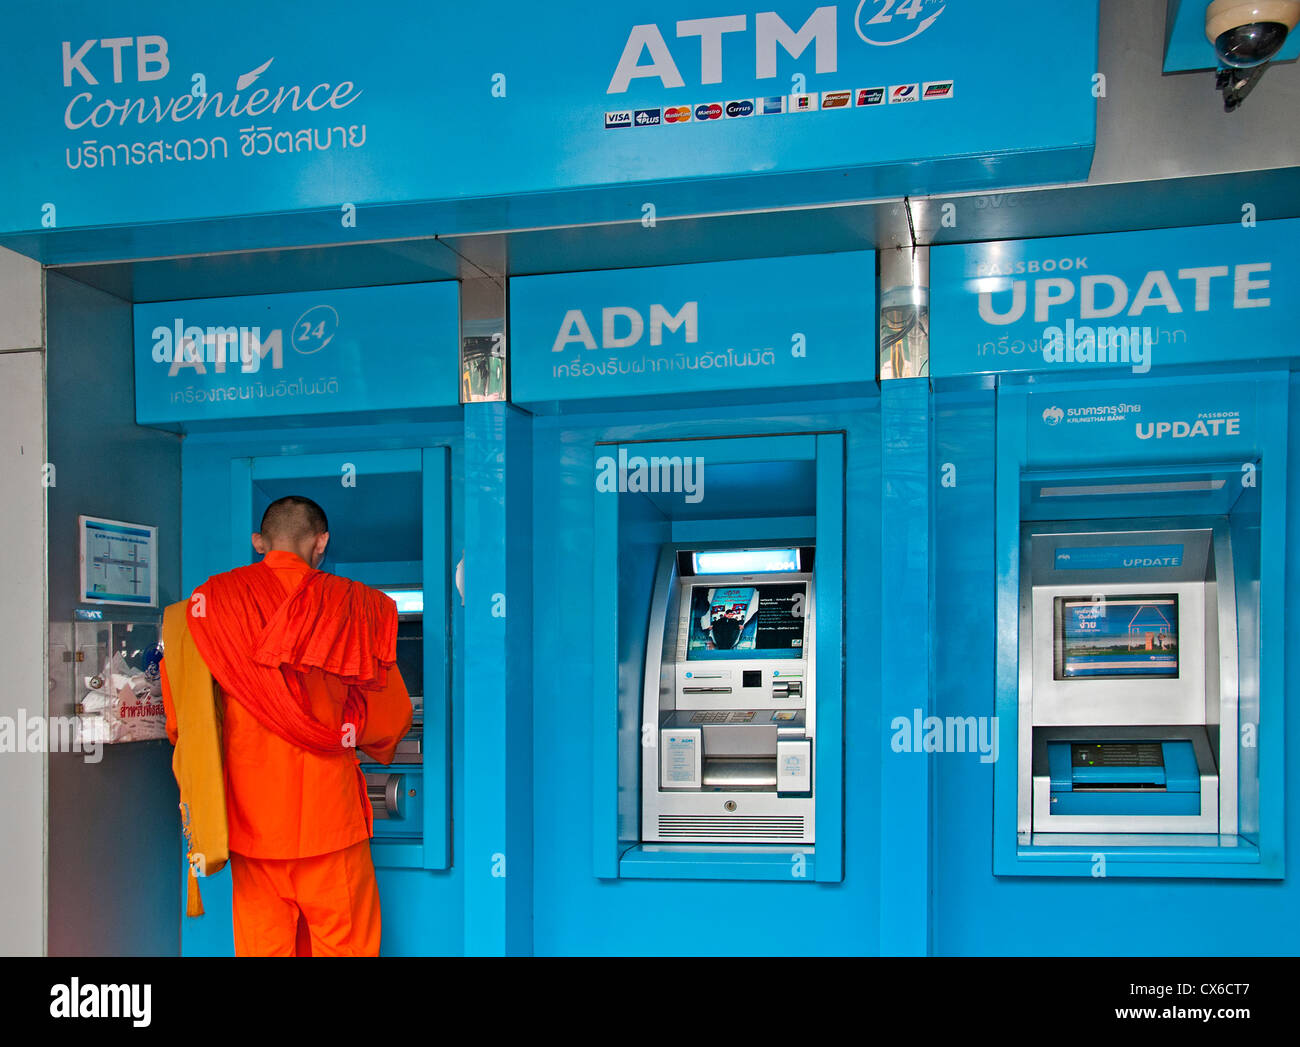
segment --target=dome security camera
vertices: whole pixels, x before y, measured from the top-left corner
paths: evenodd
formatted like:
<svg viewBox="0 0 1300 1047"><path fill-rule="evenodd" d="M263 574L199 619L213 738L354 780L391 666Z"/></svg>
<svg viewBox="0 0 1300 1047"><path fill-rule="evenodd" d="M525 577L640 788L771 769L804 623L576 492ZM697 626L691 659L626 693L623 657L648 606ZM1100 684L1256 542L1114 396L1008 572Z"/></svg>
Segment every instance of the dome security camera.
<svg viewBox="0 0 1300 1047"><path fill-rule="evenodd" d="M1289 34L1300 21L1300 0L1214 0L1207 6L1205 29L1208 40L1214 45L1220 64L1216 78L1216 88L1223 93L1225 112L1232 112L1240 105L1258 82L1270 62L1281 50Z"/></svg>
<svg viewBox="0 0 1300 1047"><path fill-rule="evenodd" d="M1214 0L1206 10L1206 36L1214 45L1221 64L1233 68L1248 69L1270 61L1281 49L1288 35L1300 21L1300 0Z"/></svg>

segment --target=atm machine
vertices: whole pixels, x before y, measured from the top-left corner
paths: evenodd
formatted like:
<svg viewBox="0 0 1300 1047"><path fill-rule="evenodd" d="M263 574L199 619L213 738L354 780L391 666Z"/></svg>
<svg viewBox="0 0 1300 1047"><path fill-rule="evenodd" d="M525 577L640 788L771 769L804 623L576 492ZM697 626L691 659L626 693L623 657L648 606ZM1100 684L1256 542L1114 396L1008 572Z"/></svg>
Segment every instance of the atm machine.
<svg viewBox="0 0 1300 1047"><path fill-rule="evenodd" d="M374 819L374 834L377 839L402 838L418 838L422 834L424 793L423 770L423 677L424 673L423 592L417 588L382 588L397 604L399 621L396 645L396 664L412 701L413 713L411 730L398 744L394 758L388 767L363 761L362 766Z"/></svg>
<svg viewBox="0 0 1300 1047"><path fill-rule="evenodd" d="M1144 523L1027 524L1022 533L1018 830L1022 833L1234 834L1238 831L1237 614L1229 531L1222 519L1194 527L1155 527Z"/></svg>
<svg viewBox="0 0 1300 1047"><path fill-rule="evenodd" d="M671 545L662 550L651 607L642 704L642 785L641 840L647 843L814 843L813 763L816 758L816 687L813 547L715 547Z"/></svg>

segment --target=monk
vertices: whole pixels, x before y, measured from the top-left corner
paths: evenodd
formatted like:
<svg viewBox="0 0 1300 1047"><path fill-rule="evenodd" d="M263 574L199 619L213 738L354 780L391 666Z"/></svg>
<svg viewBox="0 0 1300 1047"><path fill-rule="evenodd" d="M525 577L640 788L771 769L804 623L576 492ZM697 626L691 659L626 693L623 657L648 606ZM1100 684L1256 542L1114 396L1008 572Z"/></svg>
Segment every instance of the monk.
<svg viewBox="0 0 1300 1047"><path fill-rule="evenodd" d="M183 626L177 604L165 615L162 682L169 737L177 748L176 770L180 782L184 724L211 723L206 694L214 692L220 766L197 773L224 779L225 819L233 888L234 939L236 955L378 955L381 927L378 892L370 851L373 815L357 753L387 765L412 721L412 704L395 662L398 611L390 597L366 586L317 570L330 538L325 512L310 499L289 495L270 504L251 540L262 561L211 577L186 601ZM193 803L210 806L201 789L189 789L198 800L189 802L182 782L182 811L188 828ZM191 754L185 767L192 779L196 762ZM221 821L202 809L207 824ZM184 678L172 676L173 664L183 670Z"/></svg>

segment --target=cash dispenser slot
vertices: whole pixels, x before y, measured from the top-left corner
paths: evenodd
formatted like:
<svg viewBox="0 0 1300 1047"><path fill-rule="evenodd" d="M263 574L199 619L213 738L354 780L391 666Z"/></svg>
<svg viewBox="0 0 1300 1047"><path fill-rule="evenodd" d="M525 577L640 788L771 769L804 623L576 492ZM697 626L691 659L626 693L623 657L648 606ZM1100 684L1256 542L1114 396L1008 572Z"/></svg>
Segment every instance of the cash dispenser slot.
<svg viewBox="0 0 1300 1047"><path fill-rule="evenodd" d="M777 784L777 761L775 756L706 756L703 762L702 783L705 788L775 789Z"/></svg>

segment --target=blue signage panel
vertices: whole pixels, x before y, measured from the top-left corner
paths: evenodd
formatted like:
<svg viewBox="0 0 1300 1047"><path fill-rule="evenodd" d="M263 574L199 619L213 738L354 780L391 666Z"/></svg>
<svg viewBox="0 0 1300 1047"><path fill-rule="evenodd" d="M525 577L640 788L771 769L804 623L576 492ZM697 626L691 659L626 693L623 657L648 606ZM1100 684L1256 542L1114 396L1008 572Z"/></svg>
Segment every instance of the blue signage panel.
<svg viewBox="0 0 1300 1047"><path fill-rule="evenodd" d="M1256 383L1242 381L1152 386L1147 382L1109 383L1091 388L1064 386L1037 389L1026 395L1028 450L1031 463L1102 461L1223 461L1253 455L1261 437L1256 425L1258 389Z"/></svg>
<svg viewBox="0 0 1300 1047"><path fill-rule="evenodd" d="M510 289L512 399L524 403L727 390L820 386L834 388L875 381L875 252L847 253L513 278Z"/></svg>
<svg viewBox="0 0 1300 1047"><path fill-rule="evenodd" d="M1182 544L1163 544L1138 546L1079 546L1059 547L1055 550L1054 563L1055 569L1064 570L1133 568L1140 567L1177 567L1182 565L1184 548Z"/></svg>
<svg viewBox="0 0 1300 1047"><path fill-rule="evenodd" d="M287 6L240 0L209 6L144 0L8 0L0 19L7 50L0 72L8 163L0 171L0 233L178 221L319 209L348 230L365 221L347 208L408 201L454 201L610 185L870 167L891 169L893 180L841 182L840 199L1085 179L1095 141L1097 0L1047 7L1037 0L855 0L821 5L783 0L752 7L672 0L637 8L562 0L550 3L438 4L401 0L370 10L339 0ZM998 69L1008 54L1014 57L1016 89ZM712 203L725 208L732 192L719 184Z"/></svg>
<svg viewBox="0 0 1300 1047"><path fill-rule="evenodd" d="M455 280L433 283L141 304L134 307L136 414L141 425L451 406L459 402L458 288Z"/></svg>
<svg viewBox="0 0 1300 1047"><path fill-rule="evenodd" d="M937 377L1000 372L1044 371L1081 376L1102 370L1145 374L1159 367L1287 357L1296 353L1292 304L1300 295L1300 219L1279 221L939 247L931 252L931 374Z"/></svg>

